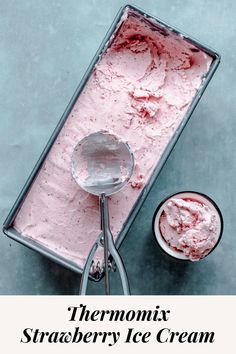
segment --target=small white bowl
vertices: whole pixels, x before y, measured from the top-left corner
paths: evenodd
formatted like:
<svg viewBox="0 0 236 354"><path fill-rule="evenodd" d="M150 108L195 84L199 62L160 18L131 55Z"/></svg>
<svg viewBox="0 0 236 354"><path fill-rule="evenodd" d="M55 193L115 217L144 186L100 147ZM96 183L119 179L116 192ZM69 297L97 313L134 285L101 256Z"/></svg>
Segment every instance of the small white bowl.
<svg viewBox="0 0 236 354"><path fill-rule="evenodd" d="M175 250L166 242L161 233L159 224L160 220L160 216L162 215L164 208L166 204L170 198L189 198L200 202L206 205L211 209L214 210L216 215L218 219L217 226L218 224L218 237L217 241L215 245L211 250L204 258L210 254L216 247L219 243L223 232L223 218L221 212L219 208L213 200L207 196L201 193L190 191L184 191L172 195L163 200L159 205L156 210L154 214L152 223L153 233L157 243L164 252L169 255L177 259L186 261L190 261L188 257L184 255L182 251Z"/></svg>

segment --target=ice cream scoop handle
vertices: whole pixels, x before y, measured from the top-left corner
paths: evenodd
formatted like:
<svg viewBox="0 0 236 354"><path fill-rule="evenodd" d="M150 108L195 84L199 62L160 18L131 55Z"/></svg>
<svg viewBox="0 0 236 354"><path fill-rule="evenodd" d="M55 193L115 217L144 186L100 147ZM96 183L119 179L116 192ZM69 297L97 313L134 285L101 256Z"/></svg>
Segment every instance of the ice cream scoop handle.
<svg viewBox="0 0 236 354"><path fill-rule="evenodd" d="M107 197L103 193L100 197L100 203L101 223L101 228L103 233L104 247L104 254L105 274L105 291L106 295L110 295L110 289L109 268L109 245L108 241L109 233L109 219L108 206Z"/></svg>
<svg viewBox="0 0 236 354"><path fill-rule="evenodd" d="M99 245L99 244L98 240L93 246L87 258L82 275L80 285L79 295L84 295L86 294L88 279L91 267L93 261L94 255Z"/></svg>
<svg viewBox="0 0 236 354"><path fill-rule="evenodd" d="M108 266L108 251L111 254L119 271L122 284L123 290L124 295L130 295L130 292L128 279L126 271L122 260L114 244L113 238L112 234L110 230L109 215L108 204L108 200L107 198L103 193L100 198L100 203L102 227L103 232L104 236L104 246L105 268L105 287L109 289L109 294L110 292L109 281L109 271L108 267L106 269L106 261Z"/></svg>
<svg viewBox="0 0 236 354"><path fill-rule="evenodd" d="M88 279L92 263L96 252L99 245L103 245L105 253L106 254L105 259L105 282L106 294L110 294L109 272L108 265L108 251L113 258L116 265L120 274L121 281L124 295L130 295L129 281L127 275L122 259L119 254L114 244L113 238L112 234L110 230L109 221L108 204L107 199L103 194L100 199L101 217L102 225L102 232L99 236L97 240L91 249L86 261L82 275L80 286L79 294L84 295L86 294ZM106 258L107 256L107 269L106 266ZM106 276L108 279L107 281ZM106 251L105 249L106 245Z"/></svg>
<svg viewBox="0 0 236 354"><path fill-rule="evenodd" d="M130 290L128 278L122 259L114 244L113 239L113 238L110 232L109 233L109 251L112 256L119 271L120 276L122 284L123 290L124 295L130 295Z"/></svg>

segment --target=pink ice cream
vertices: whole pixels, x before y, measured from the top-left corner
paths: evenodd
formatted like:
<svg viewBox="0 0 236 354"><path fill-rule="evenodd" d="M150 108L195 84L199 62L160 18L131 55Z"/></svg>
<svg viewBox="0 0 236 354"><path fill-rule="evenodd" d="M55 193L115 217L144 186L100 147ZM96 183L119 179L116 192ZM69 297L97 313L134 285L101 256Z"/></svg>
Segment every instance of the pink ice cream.
<svg viewBox="0 0 236 354"><path fill-rule="evenodd" d="M164 239L173 250L181 251L188 258L192 261L197 261L206 256L217 243L219 235L219 219L217 216L216 211L212 209L208 206L196 200L176 198L170 198L165 204L159 222L160 232Z"/></svg>
<svg viewBox="0 0 236 354"><path fill-rule="evenodd" d="M31 238L58 254L82 267L90 249L100 232L100 222L98 198L87 193L78 187L71 174L71 155L78 141L90 133L105 129L113 132L129 143L136 161L135 170L128 187L110 198L109 202L112 231L115 239L121 230L141 192L153 172L169 142L179 126L201 83L203 75L207 73L212 62L212 58L179 36L171 32L166 32L133 11L129 10L124 15L108 47L98 62L46 159L15 220L14 227L26 237Z"/></svg>

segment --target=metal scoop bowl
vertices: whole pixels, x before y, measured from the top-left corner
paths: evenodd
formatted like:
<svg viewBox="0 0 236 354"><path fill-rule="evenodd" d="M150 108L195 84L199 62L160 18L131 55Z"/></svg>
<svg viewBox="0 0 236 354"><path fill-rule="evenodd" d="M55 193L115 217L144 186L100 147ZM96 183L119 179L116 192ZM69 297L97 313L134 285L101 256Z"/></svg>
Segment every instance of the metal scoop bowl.
<svg viewBox="0 0 236 354"><path fill-rule="evenodd" d="M100 131L91 134L83 138L75 147L72 156L72 175L80 187L89 193L99 196L100 202L101 224L102 233L98 240L92 248L86 262L82 276L80 290L80 294L84 295L86 292L88 277L93 257L99 244L104 245L105 281L105 294L110 295L109 264L109 252L113 258L119 271L121 279L124 295L130 295L128 277L123 262L115 246L110 228L107 196L111 195L119 191L126 186L133 172L134 166L134 157L127 143L123 141L115 135L107 131Z"/></svg>

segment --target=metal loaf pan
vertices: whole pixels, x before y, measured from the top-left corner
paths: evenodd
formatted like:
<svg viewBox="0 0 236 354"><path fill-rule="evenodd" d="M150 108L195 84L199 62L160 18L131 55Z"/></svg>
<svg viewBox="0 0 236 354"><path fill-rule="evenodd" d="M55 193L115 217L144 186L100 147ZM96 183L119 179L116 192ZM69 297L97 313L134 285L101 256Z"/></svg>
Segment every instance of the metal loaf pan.
<svg viewBox="0 0 236 354"><path fill-rule="evenodd" d="M213 61L209 70L203 79L201 86L197 91L188 110L178 128L166 148L153 173L134 206L122 229L117 238L116 243L117 247L120 246L135 218L154 182L162 168L179 137L213 75L220 61L220 56L213 50L200 43L196 40L183 33L136 7L129 5L125 5L120 9L89 66L75 92L60 120L25 184L5 221L3 227L3 231L7 236L44 255L56 262L78 273L82 273L82 269L76 264L58 255L35 241L23 236L13 228L13 222L25 198L45 159L48 153L64 124L87 81L97 62L110 44L114 35L119 28L122 17L127 9L133 11L142 16L144 20L152 23L160 33L172 32L180 36L185 40L202 50L212 57ZM98 280L102 277L96 278L93 274L89 277L94 280Z"/></svg>

